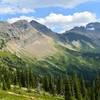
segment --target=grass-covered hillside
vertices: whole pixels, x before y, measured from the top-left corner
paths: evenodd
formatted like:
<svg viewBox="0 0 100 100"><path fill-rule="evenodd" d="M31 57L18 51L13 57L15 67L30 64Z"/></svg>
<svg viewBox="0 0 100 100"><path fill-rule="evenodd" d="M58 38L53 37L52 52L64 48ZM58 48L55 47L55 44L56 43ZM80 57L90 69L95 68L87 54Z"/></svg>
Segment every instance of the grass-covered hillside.
<svg viewBox="0 0 100 100"><path fill-rule="evenodd" d="M49 94L49 93L42 91L39 92L35 90L28 91L26 88L21 88L21 89L17 87L11 87L13 88L7 91L1 90L0 91L0 100L64 100L63 96L54 96Z"/></svg>
<svg viewBox="0 0 100 100"><path fill-rule="evenodd" d="M83 100L87 100L85 96L84 98L84 95L88 95L89 98L91 98L91 95L90 94L94 93L94 90L92 90L92 83L88 80L94 80L96 75L100 73L100 54L90 53L83 53L67 49L67 48L60 46L55 47L60 51L51 56L39 59L26 56L22 55L19 57L14 54L11 54L10 52L3 50L0 51L0 99L7 100L31 100L29 99L36 100L63 100L65 96L65 98L71 98L69 99L64 99L67 100L82 100L79 98L83 98ZM81 82L81 80L76 78L73 73L77 73L78 77L81 78L80 76L82 76L86 81L85 83ZM83 85L87 92L86 91L87 94L82 93L79 91L83 91ZM75 96L79 96L78 99L76 99L77 97ZM94 87L93 89L98 88L96 87ZM81 94L79 95L80 92ZM92 99L87 99L90 100ZM95 85L96 86L96 82ZM91 93L90 91L91 89ZM69 94L70 92L70 96Z"/></svg>
<svg viewBox="0 0 100 100"><path fill-rule="evenodd" d="M26 56L22 55L21 57L18 57L14 54L9 53L11 52L4 51L0 51L0 66L2 66L10 68L14 70L14 69L19 68L19 69L27 67L31 67L33 72L36 74L40 75L53 74L53 75L66 74L66 73L70 74L74 72L78 72L76 73L85 75L86 78L92 78L91 74L92 75L93 75L98 72L100 71L99 68L100 70L100 54L92 53L83 53L67 49L67 48L61 46L57 46L57 49L60 51L55 54L51 56L44 58L36 59L38 58L30 58Z"/></svg>

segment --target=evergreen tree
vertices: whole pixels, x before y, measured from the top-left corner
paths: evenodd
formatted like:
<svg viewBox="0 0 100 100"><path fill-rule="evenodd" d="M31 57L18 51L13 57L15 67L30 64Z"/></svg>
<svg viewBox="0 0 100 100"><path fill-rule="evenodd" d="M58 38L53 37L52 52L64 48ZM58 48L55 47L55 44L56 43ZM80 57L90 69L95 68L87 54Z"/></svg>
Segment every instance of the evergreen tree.
<svg viewBox="0 0 100 100"><path fill-rule="evenodd" d="M49 92L54 95L55 95L55 88L54 81L54 77L51 75L49 75Z"/></svg>
<svg viewBox="0 0 100 100"><path fill-rule="evenodd" d="M56 84L57 94L62 94L63 90L63 84L64 86L63 81L61 74L57 79L57 84L56 82L57 86Z"/></svg>
<svg viewBox="0 0 100 100"><path fill-rule="evenodd" d="M95 100L100 100L100 82L99 75L97 73L96 78L94 82L94 90L95 96Z"/></svg>
<svg viewBox="0 0 100 100"><path fill-rule="evenodd" d="M95 98L94 87L93 85L90 89L90 96L89 94L90 100L97 100Z"/></svg>
<svg viewBox="0 0 100 100"><path fill-rule="evenodd" d="M86 100L88 98L87 93L86 84L84 80L83 76L81 76L80 83L81 87L81 91L82 97Z"/></svg>
<svg viewBox="0 0 100 100"><path fill-rule="evenodd" d="M5 40L4 39L0 39L0 49L3 49L5 46Z"/></svg>
<svg viewBox="0 0 100 100"><path fill-rule="evenodd" d="M71 88L70 80L69 80L67 76L67 79L65 81L65 95L64 93L65 97L65 100L73 100Z"/></svg>
<svg viewBox="0 0 100 100"><path fill-rule="evenodd" d="M74 82L74 88L75 98L78 100L82 100L82 96L80 88L80 83L78 78L76 73L75 75L74 73L74 80L73 78Z"/></svg>
<svg viewBox="0 0 100 100"><path fill-rule="evenodd" d="M4 79L1 81L3 81L2 84L2 88L3 90L7 90L6 83Z"/></svg>
<svg viewBox="0 0 100 100"><path fill-rule="evenodd" d="M43 89L48 92L49 90L49 86L48 77L46 75L43 79Z"/></svg>

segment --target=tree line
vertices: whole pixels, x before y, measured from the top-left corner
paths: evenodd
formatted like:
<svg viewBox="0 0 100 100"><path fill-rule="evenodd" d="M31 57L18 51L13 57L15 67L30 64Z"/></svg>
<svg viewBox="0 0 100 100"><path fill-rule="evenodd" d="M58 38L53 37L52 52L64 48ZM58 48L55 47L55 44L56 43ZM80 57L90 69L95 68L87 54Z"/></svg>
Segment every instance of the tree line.
<svg viewBox="0 0 100 100"><path fill-rule="evenodd" d="M34 74L33 71L32 67L28 67L14 68L10 68L4 65L0 65L0 88L4 89L2 90L7 90L11 89L11 85L16 86L22 87L26 87L28 90L35 89L39 92L39 91L43 90L47 92L48 92L53 95L59 95L64 96L65 100L100 100L100 81L98 73L93 81L88 81L83 79L85 78L82 76L79 79L76 73L70 76L66 75L58 74L60 75L54 75L50 74L46 75L43 76L43 75Z"/></svg>

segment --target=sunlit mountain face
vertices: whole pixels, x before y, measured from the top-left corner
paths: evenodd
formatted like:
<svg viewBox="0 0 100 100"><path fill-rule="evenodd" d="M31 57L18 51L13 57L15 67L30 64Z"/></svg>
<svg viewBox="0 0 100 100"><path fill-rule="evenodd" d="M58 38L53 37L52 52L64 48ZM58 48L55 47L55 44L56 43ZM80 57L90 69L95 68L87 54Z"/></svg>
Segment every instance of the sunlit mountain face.
<svg viewBox="0 0 100 100"><path fill-rule="evenodd" d="M41 24L33 20L30 22L29 22L25 20L20 20L11 24L7 22L1 22L0 24L1 38L5 40L6 40L7 45L7 49L8 49L13 52L24 52L25 46L29 53L33 53L39 49L39 47L40 47L45 50L48 49L47 51L53 52L51 51L57 51L53 45L56 43L57 44L63 45L67 47L65 48L71 49L82 52L99 52L99 48L100 36L99 34L100 30L100 24L99 22L91 23L87 24L85 28L84 26L75 27L72 29L61 34L53 32L52 30ZM14 51L9 49L13 48L14 50ZM42 52L40 49L39 53ZM43 41L43 45L42 47L42 43ZM46 40L48 41L45 41ZM35 48L35 51L34 50ZM34 51L31 51L32 50Z"/></svg>

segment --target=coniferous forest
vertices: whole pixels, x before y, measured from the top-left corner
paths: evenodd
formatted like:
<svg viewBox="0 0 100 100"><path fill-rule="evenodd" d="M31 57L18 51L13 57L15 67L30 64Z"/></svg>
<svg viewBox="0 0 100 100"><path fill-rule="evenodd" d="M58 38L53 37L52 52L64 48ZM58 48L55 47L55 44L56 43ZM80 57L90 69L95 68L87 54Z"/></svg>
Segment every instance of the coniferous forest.
<svg viewBox="0 0 100 100"><path fill-rule="evenodd" d="M0 88L6 91L10 89L13 84L14 87L18 86L20 88L24 87L27 88L28 91L31 91L31 89L37 89L35 90L39 92L39 91L43 90L49 93L54 96L55 95L57 95L64 96L65 100L100 100L100 78L97 72L95 79L91 80L85 80L83 75L80 76L82 77L77 76L76 72L75 74L74 72L71 76L66 74L67 75L62 74L56 75L49 74L45 76L34 74L32 70L32 67L28 67L26 66L18 68L10 68L1 64L0 69ZM21 61L20 63L22 63Z"/></svg>

